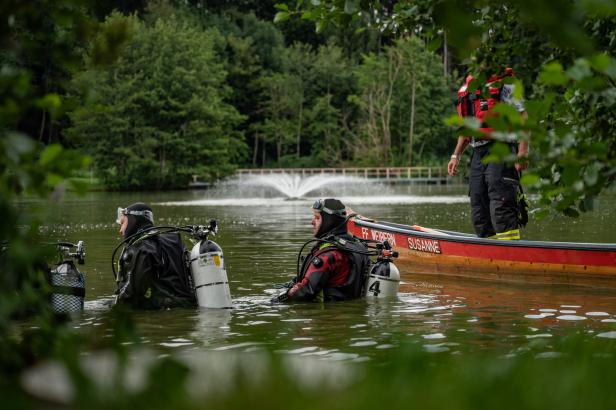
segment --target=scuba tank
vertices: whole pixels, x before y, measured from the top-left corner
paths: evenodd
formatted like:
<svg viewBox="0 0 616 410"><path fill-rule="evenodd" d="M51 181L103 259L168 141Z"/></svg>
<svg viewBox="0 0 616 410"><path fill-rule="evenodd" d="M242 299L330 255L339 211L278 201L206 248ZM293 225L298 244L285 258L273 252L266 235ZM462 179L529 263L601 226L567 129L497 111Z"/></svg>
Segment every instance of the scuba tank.
<svg viewBox="0 0 616 410"><path fill-rule="evenodd" d="M396 297L400 284L400 272L391 259L398 256L398 252L392 251L391 245L386 241L381 244L377 244L377 248L379 252L376 263L372 267L366 279L365 288L365 296L379 298Z"/></svg>
<svg viewBox="0 0 616 410"><path fill-rule="evenodd" d="M197 227L193 231L193 235L198 241L192 249L190 253L190 270L197 300L199 306L207 308L231 308L232 304L227 274L224 264L223 252L219 245L207 238L209 234L215 234L219 231L215 220L211 220L208 227Z"/></svg>
<svg viewBox="0 0 616 410"><path fill-rule="evenodd" d="M50 271L49 282L52 288L50 299L52 310L56 313L70 313L79 312L84 309L85 291L85 275L78 270L75 264L75 260L81 265L85 263L85 247L83 241L79 241L76 245L68 242L59 242L57 248L60 255L60 261L55 268ZM76 252L70 252L71 248L76 248Z"/></svg>

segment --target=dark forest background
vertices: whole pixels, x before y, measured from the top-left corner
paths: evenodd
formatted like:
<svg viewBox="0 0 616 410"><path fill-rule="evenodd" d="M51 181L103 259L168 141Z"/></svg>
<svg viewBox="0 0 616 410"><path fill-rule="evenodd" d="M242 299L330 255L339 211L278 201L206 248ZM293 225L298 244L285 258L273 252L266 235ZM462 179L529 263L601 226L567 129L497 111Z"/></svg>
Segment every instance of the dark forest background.
<svg viewBox="0 0 616 410"><path fill-rule="evenodd" d="M375 28L331 27L317 34L313 22L293 18L275 25L276 1L97 1L82 10L103 26L105 34L93 35L87 42L78 37L62 39L63 46L79 51L69 66L57 62L38 28L14 27L15 42L35 41L37 46L1 56L5 64L27 67L39 92L47 96L47 103L32 107L17 127L44 145L59 144L92 157L89 169L110 189L159 189L185 187L195 174L205 181L214 181L233 172L236 167L292 167L399 166L444 164L454 142L442 119L454 113L456 80L461 71L442 50L411 34L397 38ZM102 64L91 56L110 45L109 32L124 39L114 62ZM62 25L50 15L41 17L41 24L60 37Z"/></svg>

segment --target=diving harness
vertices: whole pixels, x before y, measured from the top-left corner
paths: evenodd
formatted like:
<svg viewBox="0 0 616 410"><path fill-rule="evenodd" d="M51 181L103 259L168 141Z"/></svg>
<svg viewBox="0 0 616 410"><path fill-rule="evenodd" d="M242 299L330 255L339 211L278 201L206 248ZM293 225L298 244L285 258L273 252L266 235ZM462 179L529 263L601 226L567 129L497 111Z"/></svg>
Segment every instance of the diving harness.
<svg viewBox="0 0 616 410"><path fill-rule="evenodd" d="M216 235L218 231L218 225L216 220L212 219L207 226L202 225L182 226L156 226L150 227L124 239L115 249L112 255L112 269L116 282L120 281L116 267L116 255L119 249L124 245L128 247L148 237L170 233L182 233L188 235L192 242L196 242L191 251L185 253L185 264L190 273L189 281L196 297L199 307L210 308L232 308L232 302L222 250L218 244L208 239L208 235Z"/></svg>

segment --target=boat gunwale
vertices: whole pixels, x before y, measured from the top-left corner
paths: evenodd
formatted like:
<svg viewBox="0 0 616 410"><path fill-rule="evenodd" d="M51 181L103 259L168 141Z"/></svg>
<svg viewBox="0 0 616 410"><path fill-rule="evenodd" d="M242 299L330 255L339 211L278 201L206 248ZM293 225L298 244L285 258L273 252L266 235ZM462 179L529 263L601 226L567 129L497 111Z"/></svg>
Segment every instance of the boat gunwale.
<svg viewBox="0 0 616 410"><path fill-rule="evenodd" d="M500 246L526 248L537 248L563 250L598 251L616 252L616 244L572 242L532 241L526 240L514 240L506 241L476 237L468 234L451 231L433 232L427 232L414 229L408 225L399 224L388 222L370 221L359 219L353 219L354 223L359 226L397 233L409 236L416 236L444 241L467 243L475 245Z"/></svg>

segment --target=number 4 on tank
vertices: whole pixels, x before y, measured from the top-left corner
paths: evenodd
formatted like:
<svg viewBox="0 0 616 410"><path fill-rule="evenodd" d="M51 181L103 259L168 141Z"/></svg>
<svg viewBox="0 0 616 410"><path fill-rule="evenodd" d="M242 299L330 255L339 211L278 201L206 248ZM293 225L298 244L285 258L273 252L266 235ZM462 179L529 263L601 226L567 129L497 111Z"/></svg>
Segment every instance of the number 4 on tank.
<svg viewBox="0 0 616 410"><path fill-rule="evenodd" d="M381 291L380 290L380 281L376 281L372 283L369 288L368 291L370 293L374 296L378 296Z"/></svg>

